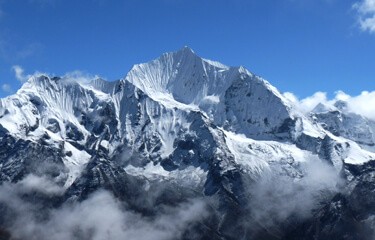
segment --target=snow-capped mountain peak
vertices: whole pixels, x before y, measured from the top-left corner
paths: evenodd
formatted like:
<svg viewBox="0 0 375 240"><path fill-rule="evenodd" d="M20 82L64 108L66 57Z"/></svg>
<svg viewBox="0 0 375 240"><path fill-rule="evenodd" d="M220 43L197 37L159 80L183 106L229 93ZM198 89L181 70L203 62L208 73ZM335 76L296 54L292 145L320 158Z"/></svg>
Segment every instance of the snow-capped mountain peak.
<svg viewBox="0 0 375 240"><path fill-rule="evenodd" d="M134 66L125 79L130 82L150 96L161 94L170 94L178 101L187 104L196 104L206 96L217 94L231 82L223 81L231 68L225 66L211 61L202 59L197 55L189 47L185 47L178 51L164 54L159 58L148 63L140 64Z"/></svg>
<svg viewBox="0 0 375 240"><path fill-rule="evenodd" d="M270 175L291 179L290 183L298 183L326 167L327 163L335 178L340 174L344 175L350 189L354 189L362 176L367 176L368 168L375 160L374 122L346 111L346 105L342 103L330 107L320 103L311 113L305 115L299 111L271 84L242 67L229 67L217 62L201 58L187 46L176 52L166 53L160 57L147 63L135 65L125 77L117 81L109 82L100 78L82 81L65 76L61 78L40 74L31 77L16 94L0 100L0 182L17 182L30 174L50 179L61 187L63 201L83 200L97 189L104 188L113 192L115 196L125 200L138 211L145 212L142 204L152 196L155 186L163 185L166 190L161 198L163 204L187 195L200 196L215 201L210 205L217 216L212 228L220 239L227 234L238 237L237 231L227 227L226 222L237 222L237 217L227 213L247 212L245 205L248 201L247 190L262 177ZM321 195L326 190L319 180L316 189ZM146 198L133 202L132 197L140 193ZM327 182L323 185L334 186L336 182ZM332 193L324 194L329 197Z"/></svg>
<svg viewBox="0 0 375 240"><path fill-rule="evenodd" d="M159 58L148 63L135 65L124 80L133 84L154 100L170 105L176 102L190 106L197 107L213 120L217 125L222 126L231 125L231 130L262 138L263 133L274 131L283 125L285 120L290 118L290 108L287 102L279 92L265 80L258 77L251 73L243 67L228 67L222 64L202 58L195 54L190 48L185 47L179 51L164 54ZM271 105L275 110L276 116L270 115L268 109Z"/></svg>

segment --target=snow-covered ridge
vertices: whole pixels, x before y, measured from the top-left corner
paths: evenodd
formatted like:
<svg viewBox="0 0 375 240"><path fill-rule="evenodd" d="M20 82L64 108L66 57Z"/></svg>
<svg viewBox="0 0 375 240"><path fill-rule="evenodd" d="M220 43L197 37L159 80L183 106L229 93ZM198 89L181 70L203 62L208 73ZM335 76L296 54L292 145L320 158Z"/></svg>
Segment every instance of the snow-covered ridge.
<svg viewBox="0 0 375 240"><path fill-rule="evenodd" d="M188 47L185 47L179 51L164 54L159 58L148 63L140 64L134 66L124 79L132 83L150 96L154 96L160 94L170 94L178 101L187 104L194 104L199 105L199 102L207 96L218 95L222 93L232 82L231 76L238 73L235 68L231 68L211 61L204 60L198 56Z"/></svg>
<svg viewBox="0 0 375 240"><path fill-rule="evenodd" d="M284 97L270 84L265 80L251 73L243 67L228 67L222 64L201 58L197 55L188 47L185 47L179 51L164 54L159 58L148 63L135 65L123 81L129 81L156 101L163 102L167 105L171 103L176 102L191 106L198 107L202 111L219 126L231 125L231 130L255 137L260 138L264 138L264 133L273 131L282 126L285 120L291 117L290 106ZM274 111L269 111L271 105Z"/></svg>
<svg viewBox="0 0 375 240"><path fill-rule="evenodd" d="M17 182L32 176L59 184L59 199L72 203L86 199L92 192L103 188L110 191L121 201L136 211L151 213L156 209L153 202L169 211L168 204L196 197L207 199L211 211L217 212L212 219L220 225L217 236L228 236L222 226L229 224L238 237L237 232L249 232L236 227L237 219L249 219L271 233L273 238L281 235L283 225L270 228L263 224L263 214L257 214L257 208L266 207L267 219L274 213L273 206L283 211L291 205L293 215L282 217L280 222L291 222L293 232L300 220L294 221L295 210L306 209L305 204L300 207L290 201L306 202L309 210L313 198L315 202L329 201L340 188L348 189L341 197L359 189L359 194L353 196L354 204L335 204L328 208L334 219L341 214L341 206L349 206L350 214L357 202L367 213L369 204L363 204L372 199L375 156L374 122L360 115L349 112L345 102L338 102L332 106L319 105L311 112L307 113L299 109L267 81L253 74L243 67L229 67L220 63L201 58L190 49L186 47L179 51L165 54L153 61L137 65L122 79L110 82L99 78L85 80L66 75L62 78L39 74L29 79L16 94L0 100L0 185L9 182ZM32 201L38 200L40 195L35 198L26 192ZM150 204L150 212L142 207ZM357 200L363 194L364 201ZM355 217L354 225L359 223Z"/></svg>
<svg viewBox="0 0 375 240"><path fill-rule="evenodd" d="M340 145L338 154L331 149L325 150L330 157L329 161L337 163L344 162L362 164L373 159L374 155L361 149L356 142L370 144L373 136L362 136L361 130L349 131L347 124L339 125L341 136L331 135L328 125L337 124L336 115L330 114L331 110L318 105L313 116L304 116L298 113L283 95L267 81L251 73L243 67L231 67L199 57L190 49L185 47L179 51L164 54L159 58L148 63L135 65L125 77L117 81L109 82L99 78L83 82L68 78L61 78L42 75L31 77L16 94L0 100L0 125L16 138L45 143L61 150L64 154L63 160L70 173L65 187L70 186L79 175L83 168L94 156L92 152L104 151L109 156L117 156L122 150L131 155L139 153L139 158L150 160L146 167L139 163L127 166L133 172L139 167L153 175L154 172L165 173L161 164L165 159L178 159L181 154L194 163L203 157L194 149L183 151L177 147L178 143L190 138L201 141L208 146L222 145L222 149L215 151L217 155L233 156L234 161L225 163L228 169L235 169L234 163L254 172L259 173L268 167L270 161L284 161L289 158L297 162L305 156L318 156L324 138L329 138L333 142L330 146ZM349 120L360 128L365 122L361 120ZM256 150L248 147L253 144Z"/></svg>
<svg viewBox="0 0 375 240"><path fill-rule="evenodd" d="M253 80L262 83L281 98L283 98L274 87L273 87L265 80L255 76L243 67L229 67L220 63L202 58L195 54L193 50L187 47L185 47L180 50L175 52L165 53L159 58L147 63L139 64L134 66L125 78L125 80L130 82L150 96L157 94L164 93L172 95L178 101L187 104L194 104L199 105L201 101L210 96L222 96L228 88L239 78L246 78L244 77L254 78Z"/></svg>
<svg viewBox="0 0 375 240"><path fill-rule="evenodd" d="M31 77L17 93L16 95L1 101L2 111L19 111L7 106L11 102L16 102L23 99L23 103L18 105L30 105L30 107L25 109L28 113L16 114L29 124L35 124L31 112L35 105L31 105L28 102L43 103L43 109L50 109L45 115L53 116L58 119L71 122L80 127L77 117L77 108L85 111L98 102L114 103L117 120L122 124L124 116L120 114L122 105L126 105L122 99L129 98L130 94L124 95L125 86L132 88L131 92L138 92L137 88L150 98L167 108L176 108L186 111L200 111L217 125L227 130L243 134L256 139L271 139L278 135L283 136L290 130L288 124L301 117L304 124L295 125L297 132L305 131L309 136L313 131L315 136L319 135L320 129L315 130L306 118L297 113L287 99L273 86L265 80L253 74L243 67L229 67L220 63L201 58L188 47L184 47L178 51L164 54L151 62L135 65L127 75L121 80L110 82L97 78L89 82L82 83L68 78L63 79L41 75ZM317 106L314 112L318 113L323 111L324 106ZM9 126L9 123L3 123L14 131L15 126Z"/></svg>

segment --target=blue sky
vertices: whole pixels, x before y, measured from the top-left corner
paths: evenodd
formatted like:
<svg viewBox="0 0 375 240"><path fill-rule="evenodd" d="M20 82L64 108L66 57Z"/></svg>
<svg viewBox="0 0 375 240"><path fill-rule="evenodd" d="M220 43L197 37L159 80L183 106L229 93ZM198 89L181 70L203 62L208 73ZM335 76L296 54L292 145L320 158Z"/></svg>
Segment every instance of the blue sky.
<svg viewBox="0 0 375 240"><path fill-rule="evenodd" d="M190 46L200 56L234 66L243 65L251 71L265 78L282 91L289 91L302 98L319 91L333 95L335 91L341 90L351 95L359 95L363 90L374 91L375 84L375 0L123 0L0 0L0 97L14 93L21 85L21 81L17 80L14 69L23 74L31 74L37 71L60 75L77 70L90 74L99 75L109 80L115 80L124 76L134 64L151 60L165 52L178 50L185 45Z"/></svg>

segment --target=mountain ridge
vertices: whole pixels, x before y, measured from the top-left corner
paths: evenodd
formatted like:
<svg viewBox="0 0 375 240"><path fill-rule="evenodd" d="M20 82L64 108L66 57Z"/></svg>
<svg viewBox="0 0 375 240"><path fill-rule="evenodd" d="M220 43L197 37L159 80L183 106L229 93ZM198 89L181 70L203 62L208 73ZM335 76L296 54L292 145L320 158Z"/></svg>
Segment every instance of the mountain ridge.
<svg viewBox="0 0 375 240"><path fill-rule="evenodd" d="M11 182L15 184L31 175L46 177L63 189L60 204L66 202L83 201L100 188L107 189L133 209L144 214L153 212L153 206L140 206L151 194L152 189L164 189L156 202L171 204L193 196L204 198L210 203L213 223L204 223L211 233L226 239L238 238L237 228L245 232L248 239L255 239L258 235L270 240L275 233L279 239L293 230L286 217L281 215L270 225L264 223L263 215L274 209L267 209L260 213L250 205L260 196L255 191L259 184L280 198L292 195L288 192L278 196L279 189L275 189L267 183L269 177L288 183L283 187L296 185L308 197L306 209L320 208L310 198L331 204L330 199L337 194L350 195L369 171L352 170L366 168L375 160L375 154L372 148L365 148L374 135L365 135L360 132L373 124L360 116L348 113L338 109L330 109L319 105L312 113L302 114L271 84L242 67L228 67L222 64L201 58L187 46L178 51L164 54L152 62L135 65L123 79L111 82L98 78L83 82L66 77L52 77L45 75L32 76L16 94L0 100L0 183ZM306 224L300 214L284 206L288 211L287 217L298 214L297 223ZM239 221L250 217L254 223L249 229ZM316 178L316 169L322 169L328 177ZM336 119L338 110L343 119L348 119L346 123ZM361 130L350 131L350 124ZM353 187L347 188L339 181L343 181ZM233 221L235 226L223 223ZM162 188L161 184L166 184L171 187Z"/></svg>

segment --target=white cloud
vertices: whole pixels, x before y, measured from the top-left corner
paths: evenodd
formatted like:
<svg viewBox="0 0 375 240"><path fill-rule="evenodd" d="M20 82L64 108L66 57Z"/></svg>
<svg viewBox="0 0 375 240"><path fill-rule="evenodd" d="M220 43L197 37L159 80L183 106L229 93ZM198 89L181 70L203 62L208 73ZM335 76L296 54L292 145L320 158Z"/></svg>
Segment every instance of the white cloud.
<svg viewBox="0 0 375 240"><path fill-rule="evenodd" d="M353 5L353 8L357 10L358 16L358 20L360 27L362 31L367 31L371 33L375 33L375 0L361 0Z"/></svg>
<svg viewBox="0 0 375 240"><path fill-rule="evenodd" d="M34 77L38 77L42 75L44 75L48 76L50 74L46 73L37 71L32 74L25 74L24 70L21 66L17 65L16 65L12 66L12 68L13 72L14 70L15 78L22 83L24 83L30 79L30 78Z"/></svg>
<svg viewBox="0 0 375 240"><path fill-rule="evenodd" d="M77 70L69 72L68 72L64 74L61 78L63 79L65 83L73 82L77 82L84 85L89 83L95 79L101 78L100 76L96 75L92 75L83 71ZM34 73L30 74L26 74L24 70L21 66L17 65L13 65L11 69L13 70L15 78L20 82L23 83L27 82L30 78L33 78L38 77L42 75L47 76L57 76L54 74L52 74L44 72L35 71ZM4 92L11 92L10 85L8 84L3 84L1 87Z"/></svg>
<svg viewBox="0 0 375 240"><path fill-rule="evenodd" d="M288 99L296 109L303 113L309 113L320 103L333 108L335 103L340 100L346 102L348 107L347 111L359 114L370 119L375 120L375 91L370 92L368 91L364 91L360 94L356 96L351 96L342 91L337 91L334 97L330 99L328 98L326 93L322 92L318 92L310 96L300 100L292 93L284 93L284 97Z"/></svg>
<svg viewBox="0 0 375 240"><path fill-rule="evenodd" d="M301 100L301 104L304 109L312 109L320 102L326 102L327 100L327 94L323 92L316 92L315 94L310 97L306 98Z"/></svg>
<svg viewBox="0 0 375 240"><path fill-rule="evenodd" d="M375 120L375 91L372 92L364 91L359 95L354 97L349 97L347 100L349 109L353 112L360 114L369 118Z"/></svg>
<svg viewBox="0 0 375 240"><path fill-rule="evenodd" d="M326 104L330 101L327 99L327 94L324 92L317 92L312 95L301 100L298 99L293 93L287 92L285 93L284 94L284 98L285 97L293 104L295 108L301 112L306 113L310 112L311 111L320 103L322 103Z"/></svg>
<svg viewBox="0 0 375 240"><path fill-rule="evenodd" d="M24 75L24 70L21 66L17 65L16 65L12 67L13 72L14 71L16 79L20 81L21 82L25 82L32 76L28 75Z"/></svg>
<svg viewBox="0 0 375 240"><path fill-rule="evenodd" d="M83 71L77 70L70 72L64 74L64 75L62 78L66 81L75 81L81 83L88 83L93 80L97 78L99 78L100 77L96 75L92 75L87 73Z"/></svg>
<svg viewBox="0 0 375 240"><path fill-rule="evenodd" d="M64 189L61 187L57 185L49 179L45 177L41 177L31 174L30 174L20 181L18 183L19 187L25 192L30 191L41 192L45 194L54 194L58 195L63 193Z"/></svg>
<svg viewBox="0 0 375 240"><path fill-rule="evenodd" d="M312 210L316 208L319 204L323 202L324 197L330 197L331 194L339 191L338 187L342 180L334 167L321 160L317 156L313 156L308 161L300 163L299 169L303 174L303 178L295 178L295 176L285 174L282 165L271 165L271 171L263 174L256 183L251 185L250 194L252 197L250 201L252 219L250 223L255 221L268 229L271 227L277 228L278 224L282 223L292 216L299 218L305 218L311 216ZM322 194L324 192L327 194Z"/></svg>
<svg viewBox="0 0 375 240"><path fill-rule="evenodd" d="M8 84L2 84L1 87L2 91L6 92L7 93L11 93L12 91L11 86Z"/></svg>
<svg viewBox="0 0 375 240"><path fill-rule="evenodd" d="M127 209L125 204L117 199L109 192L100 190L95 192L82 202L68 201L58 208L51 208L44 206L36 201L23 196L37 195L51 198L62 195L64 189L56 184L49 178L30 175L16 183L6 182L0 185L0 204L7 213L12 213L12 217L6 227L14 239L62 240L69 239L90 239L94 240L111 239L117 240L126 239L159 240L179 239L185 231L190 228L192 223L202 220L208 216L206 203L201 198L191 199L175 206L158 206L158 214L151 216L144 216L139 213ZM41 215L46 216L41 219Z"/></svg>

